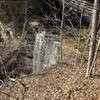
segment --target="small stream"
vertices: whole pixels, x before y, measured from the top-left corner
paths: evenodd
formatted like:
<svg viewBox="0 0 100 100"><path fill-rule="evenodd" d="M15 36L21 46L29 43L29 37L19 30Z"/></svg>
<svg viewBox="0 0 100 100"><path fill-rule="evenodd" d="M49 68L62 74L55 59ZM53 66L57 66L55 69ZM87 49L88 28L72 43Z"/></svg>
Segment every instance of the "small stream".
<svg viewBox="0 0 100 100"><path fill-rule="evenodd" d="M51 34L53 35L47 35L45 31L40 31L42 32L38 32L36 35L34 48L33 53L33 71L34 73L38 73L40 71L44 68L48 66L53 65L57 63L57 59L56 59L58 54L58 50L60 45L60 42L57 40L58 36L56 35Z"/></svg>

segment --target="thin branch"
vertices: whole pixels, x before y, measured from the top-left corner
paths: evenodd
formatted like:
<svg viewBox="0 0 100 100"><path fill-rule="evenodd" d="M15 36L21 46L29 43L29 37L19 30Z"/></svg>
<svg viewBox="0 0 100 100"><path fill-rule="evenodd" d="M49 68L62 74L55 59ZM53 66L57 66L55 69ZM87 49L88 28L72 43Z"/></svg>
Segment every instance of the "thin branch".
<svg viewBox="0 0 100 100"><path fill-rule="evenodd" d="M60 49L60 60L62 60L62 35L63 33L62 32L64 19L64 15L65 5L65 0L63 0L62 7L62 19L61 23L60 36L60 44L61 42Z"/></svg>

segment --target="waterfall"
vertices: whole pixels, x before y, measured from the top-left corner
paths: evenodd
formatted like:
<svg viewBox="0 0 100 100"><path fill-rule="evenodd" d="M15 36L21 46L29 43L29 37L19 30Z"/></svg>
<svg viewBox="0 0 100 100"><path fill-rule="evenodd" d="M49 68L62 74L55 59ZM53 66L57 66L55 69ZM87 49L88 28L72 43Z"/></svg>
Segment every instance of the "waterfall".
<svg viewBox="0 0 100 100"><path fill-rule="evenodd" d="M36 35L34 47L33 54L33 72L36 73L40 71L45 67L49 66L50 65L56 64L57 62L56 57L58 50L59 45L60 45L59 41L56 41L55 36L51 35L53 36L46 36L46 35L45 31L42 31L36 34Z"/></svg>

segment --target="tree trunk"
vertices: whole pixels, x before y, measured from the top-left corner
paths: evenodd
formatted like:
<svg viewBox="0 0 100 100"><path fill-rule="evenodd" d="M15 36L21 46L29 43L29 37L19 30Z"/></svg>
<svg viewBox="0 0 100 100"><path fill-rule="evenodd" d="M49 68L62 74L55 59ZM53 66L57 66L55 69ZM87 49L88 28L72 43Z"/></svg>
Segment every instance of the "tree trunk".
<svg viewBox="0 0 100 100"><path fill-rule="evenodd" d="M88 64L87 68L86 77L90 77L91 71L90 72L92 62L93 62L95 51L96 45L96 41L97 29L99 17L99 10L100 4L100 0L95 0L94 5L93 13L92 20L91 32L90 45L89 53Z"/></svg>

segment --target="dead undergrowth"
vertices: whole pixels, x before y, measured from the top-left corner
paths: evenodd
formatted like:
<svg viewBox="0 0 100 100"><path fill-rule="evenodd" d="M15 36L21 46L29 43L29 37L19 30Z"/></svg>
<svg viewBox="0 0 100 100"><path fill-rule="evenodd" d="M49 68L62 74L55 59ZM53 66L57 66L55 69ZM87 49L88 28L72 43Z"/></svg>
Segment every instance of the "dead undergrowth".
<svg viewBox="0 0 100 100"><path fill-rule="evenodd" d="M68 41L74 45L75 46L76 44L74 39L64 39L63 42L63 62L59 62L59 64L53 65L46 69L45 69L39 73L41 74L34 75L36 74L32 74L25 76L26 75L21 75L21 76L16 78L14 81L10 81L6 80L4 84L2 84L2 86L0 90L0 100L100 100L100 78L98 74L96 77L95 77L88 79L85 76L86 67L87 61L87 55L86 53L83 59L79 59L83 57L82 56L81 52L77 49L74 48ZM96 74L100 73L99 64L100 64L99 59L100 59L98 56L97 65L97 69ZM75 56L78 54L78 57Z"/></svg>

